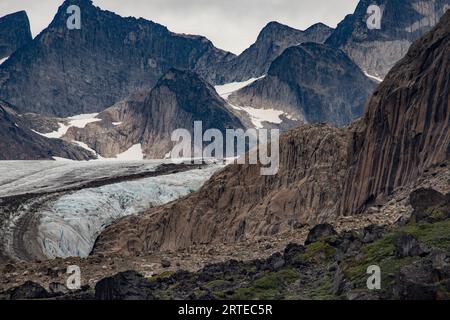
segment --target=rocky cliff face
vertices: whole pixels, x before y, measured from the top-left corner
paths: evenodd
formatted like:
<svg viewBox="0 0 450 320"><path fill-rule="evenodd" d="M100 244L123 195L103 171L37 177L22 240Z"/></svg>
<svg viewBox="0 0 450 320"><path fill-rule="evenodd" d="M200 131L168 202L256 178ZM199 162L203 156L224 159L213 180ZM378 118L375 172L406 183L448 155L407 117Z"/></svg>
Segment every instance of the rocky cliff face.
<svg viewBox="0 0 450 320"><path fill-rule="evenodd" d="M95 158L93 154L80 148L58 139L50 139L43 137L27 128L27 121L23 119L6 103L0 101L0 160L51 160L55 157L59 157L76 160L87 160Z"/></svg>
<svg viewBox="0 0 450 320"><path fill-rule="evenodd" d="M425 1L421 0L380 0L376 1L368 0L361 0L353 14L346 17L338 26L331 36L327 39L326 44L343 50L366 72L371 75L383 78L394 65L398 61L407 53L411 44L437 24L440 18L444 14L446 6L450 5L450 0ZM381 29L368 30L367 23L370 15L366 13L370 5L378 5L382 10Z"/></svg>
<svg viewBox="0 0 450 320"><path fill-rule="evenodd" d="M230 103L240 106L249 106L254 108L282 110L300 123L312 123L325 122L340 126L347 124L363 114L365 103L376 84L364 75L357 65L353 63L344 52L321 44L311 43L299 45L288 49L272 63L267 76L240 90L229 97Z"/></svg>
<svg viewBox="0 0 450 320"><path fill-rule="evenodd" d="M341 214L350 214L363 209L367 205L380 201L397 188L413 182L429 167L450 158L450 35L450 12L448 12L437 27L413 45L406 56L393 68L384 81L378 88L368 103L367 110L363 123L363 129L354 138L352 165L346 184L341 209Z"/></svg>
<svg viewBox="0 0 450 320"><path fill-rule="evenodd" d="M186 129L193 133L194 121L202 121L203 131L212 128L217 129L224 133L226 129L243 128L241 121L228 109L226 103L217 94L213 87L193 72L172 69L160 79L155 87L149 92L139 92L103 112L99 116L103 121L89 124L84 128L70 128L64 138L68 140L80 141L85 143L104 157L113 157L136 144L141 144L143 152L147 159L164 158L166 154L172 150L174 144L171 140L172 132L178 129Z"/></svg>
<svg viewBox="0 0 450 320"><path fill-rule="evenodd" d="M260 166L250 165L233 165L216 174L197 192L181 200L151 211L143 215L122 220L107 229L97 241L95 252L102 253L119 252L125 254L133 254L158 249L173 249L203 243L231 243L265 235L272 235L289 230L294 230L306 223L317 223L333 216L336 211L347 166L350 135L347 131L324 125L309 125L292 131L282 136L280 144L281 155L279 173L275 176L260 176Z"/></svg>
<svg viewBox="0 0 450 320"><path fill-rule="evenodd" d="M10 14L0 18L0 60L4 58L9 56L18 49L32 41L32 37L28 17L25 11L21 11L16 13Z"/></svg>
<svg viewBox="0 0 450 320"><path fill-rule="evenodd" d="M15 54L6 65L0 66L0 98L16 106L20 112L32 112L64 117L79 114L99 112L139 90L152 88L160 77L172 67L183 69L199 69L226 61L234 56L217 49L205 38L199 36L179 35L171 32L165 27L144 19L123 18L111 12L104 11L94 6L90 0L71 0L63 3L49 27L34 39L32 43ZM70 15L65 12L70 5L78 5L81 10L81 30L71 30L67 29L67 21Z"/></svg>
<svg viewBox="0 0 450 320"><path fill-rule="evenodd" d="M216 76L212 81L216 84L245 81L251 78L256 78L266 74L271 64L286 48L306 42L314 42L323 43L331 33L333 29L321 23L316 24L304 31L298 30L281 24L277 22L270 22L260 33L255 43L241 54L233 59L222 64L210 68L207 72Z"/></svg>

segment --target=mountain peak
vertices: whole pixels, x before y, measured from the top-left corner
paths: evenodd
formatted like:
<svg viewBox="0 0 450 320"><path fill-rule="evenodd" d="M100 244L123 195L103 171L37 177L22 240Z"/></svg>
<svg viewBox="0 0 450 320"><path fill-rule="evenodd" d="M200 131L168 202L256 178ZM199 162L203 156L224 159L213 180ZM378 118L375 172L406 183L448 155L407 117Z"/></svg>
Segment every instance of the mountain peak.
<svg viewBox="0 0 450 320"><path fill-rule="evenodd" d="M27 14L25 10L20 10L22 11L19 11L12 13L6 15L2 17L0 17L1 19L6 18L19 17L23 17L21 18L26 17L28 20L28 18Z"/></svg>
<svg viewBox="0 0 450 320"><path fill-rule="evenodd" d="M123 17L95 6L90 0L76 0L63 2L48 28L43 31L25 48L19 51L1 66L0 85L0 97L16 106L20 112L31 112L55 116L64 117L101 111L139 90L150 90L171 67L198 71L208 65L216 65L230 59L228 53L216 48L204 37L192 36L170 32L166 27L151 21L129 17ZM69 30L66 25L68 15L67 10L68 5L79 5L82 12L82 21L81 30ZM203 72L205 78L211 73ZM0 35L4 29L0 27Z"/></svg>
<svg viewBox="0 0 450 320"><path fill-rule="evenodd" d="M319 30L327 30L331 31L334 30L334 29L325 24L321 22L319 22L312 25L304 31L307 32L317 32Z"/></svg>
<svg viewBox="0 0 450 320"><path fill-rule="evenodd" d="M171 68L161 77L156 86L162 85L166 85L170 83L173 85L175 83L185 83L191 85L194 83L199 83L201 82L208 86L209 86L198 74L192 71L175 68Z"/></svg>
<svg viewBox="0 0 450 320"><path fill-rule="evenodd" d="M163 87L169 88L168 89L182 100L189 99L192 97L199 100L197 103L201 103L200 100L204 99L206 100L211 99L220 99L220 98L214 88L196 73L192 71L174 68L172 68L160 78L154 90Z"/></svg>
<svg viewBox="0 0 450 320"><path fill-rule="evenodd" d="M366 22L368 18L367 9L374 2L370 0L360 0L353 14L346 16L344 20L340 22L335 30L325 43L331 46L344 50L363 70L372 75L383 78L394 65L406 54L410 44L434 27L444 13L445 6L450 4L449 0L435 1L409 0L379 0L375 2L382 10L381 29L369 29Z"/></svg>
<svg viewBox="0 0 450 320"><path fill-rule="evenodd" d="M264 37L268 35L273 36L279 36L280 31L281 32L302 33L303 31L293 28L287 25L285 25L276 21L271 21L262 29L258 36L258 40L262 40Z"/></svg>
<svg viewBox="0 0 450 320"><path fill-rule="evenodd" d="M344 126L363 114L365 102L372 92L375 84L363 74L359 67L342 51L319 43L306 42L299 45L289 47L278 57L272 63L268 71L268 76L240 90L229 97L229 101L235 106L246 106L258 109L268 109L281 110L301 122L312 123L330 123L337 126ZM291 125L295 126L299 124L297 122ZM291 128L290 124L287 128Z"/></svg>
<svg viewBox="0 0 450 320"><path fill-rule="evenodd" d="M19 12L12 13L0 18L0 59L10 56L14 52L19 48L31 41L32 41L32 38L29 20L26 11L17 11Z"/></svg>

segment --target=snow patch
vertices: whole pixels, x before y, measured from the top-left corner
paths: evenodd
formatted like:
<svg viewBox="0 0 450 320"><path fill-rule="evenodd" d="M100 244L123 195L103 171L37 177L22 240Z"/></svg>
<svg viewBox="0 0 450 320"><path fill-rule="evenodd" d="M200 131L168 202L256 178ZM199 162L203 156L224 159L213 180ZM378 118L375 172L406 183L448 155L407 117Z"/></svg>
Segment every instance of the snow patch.
<svg viewBox="0 0 450 320"><path fill-rule="evenodd" d="M143 145L139 144L134 145L126 151L120 154L119 154L114 158L105 158L98 154L97 151L91 148L86 144L82 142L73 140L73 143L88 151L92 152L93 154L97 156L97 160L89 160L92 161L131 161L144 160L144 155L142 150L142 146Z"/></svg>
<svg viewBox="0 0 450 320"><path fill-rule="evenodd" d="M99 113L95 113L91 114L83 114L67 118L69 121L69 127L85 128L86 125L90 123L95 122L101 121L101 119L97 118L98 114Z"/></svg>
<svg viewBox="0 0 450 320"><path fill-rule="evenodd" d="M60 161L71 162L75 160L59 157L53 156L52 158L56 161Z"/></svg>
<svg viewBox="0 0 450 320"><path fill-rule="evenodd" d="M118 126L122 124L122 122L113 122L111 123L115 126Z"/></svg>
<svg viewBox="0 0 450 320"><path fill-rule="evenodd" d="M264 128L263 122L267 122L277 124L281 124L282 122L281 116L286 114L284 112L279 110L271 109L262 109L250 107L243 107L232 105L230 104L233 109L246 112L249 116L252 122L256 129L260 129Z"/></svg>
<svg viewBox="0 0 450 320"><path fill-rule="evenodd" d="M83 128L89 123L101 121L102 120L95 117L99 114L97 112L92 114L83 114L75 116L70 117L65 119L68 124L67 126L64 122L58 123L59 127L56 131L49 133L41 133L34 130L33 131L38 134L45 137L50 138L60 138L65 135L70 127Z"/></svg>
<svg viewBox="0 0 450 320"><path fill-rule="evenodd" d="M73 140L75 141L71 141L76 144L82 148L88 151L89 151L98 157L99 161L101 159L101 155L100 157L95 150L91 148L86 144L82 142L78 141L77 141Z"/></svg>
<svg viewBox="0 0 450 320"><path fill-rule="evenodd" d="M0 65L4 63L5 61L9 59L9 57L5 57L5 58L0 59Z"/></svg>
<svg viewBox="0 0 450 320"><path fill-rule="evenodd" d="M364 71L364 74L369 78L373 80L374 80L379 83L383 82L384 79L381 78L376 76L371 75Z"/></svg>
<svg viewBox="0 0 450 320"><path fill-rule="evenodd" d="M142 160L144 159L144 155L142 150L142 146L139 142L139 144L134 145L129 149L126 151L122 153L117 155L115 159L120 160Z"/></svg>
<svg viewBox="0 0 450 320"><path fill-rule="evenodd" d="M227 100L231 94L251 84L256 81L261 79L265 77L266 76L261 76L263 77L256 78L252 78L246 81L240 82L234 82L222 85L215 86L216 91L223 99Z"/></svg>

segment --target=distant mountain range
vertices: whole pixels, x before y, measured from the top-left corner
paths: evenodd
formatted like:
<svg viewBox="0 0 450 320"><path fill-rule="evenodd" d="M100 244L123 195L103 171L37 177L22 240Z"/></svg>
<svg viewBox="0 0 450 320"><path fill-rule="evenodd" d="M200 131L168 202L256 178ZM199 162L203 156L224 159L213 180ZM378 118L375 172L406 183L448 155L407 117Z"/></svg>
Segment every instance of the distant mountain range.
<svg viewBox="0 0 450 320"><path fill-rule="evenodd" d="M394 65L398 61L406 54L411 44L422 35L434 27L450 4L450 0L435 0L431 1L413 0L360 0L353 14L347 16L338 26L331 36L327 39L326 44L344 51L359 65L362 70L373 76L383 78ZM382 12L380 29L370 29L366 26L370 16L367 11L370 5L378 5Z"/></svg>
<svg viewBox="0 0 450 320"><path fill-rule="evenodd" d="M0 67L0 97L15 106L21 112L29 112L62 117L99 112L139 90L152 88L163 74L173 67L181 69L195 70L202 67L228 61L233 55L215 48L210 41L203 37L176 34L169 31L166 27L143 19L123 18L111 12L104 11L94 6L90 0L71 0L63 3L49 26L34 39L32 43L12 55L8 62ZM81 30L69 30L66 25L68 17L66 10L69 5L78 5L83 13Z"/></svg>
<svg viewBox="0 0 450 320"><path fill-rule="evenodd" d="M295 29L277 22L269 22L262 30L258 36L256 42L238 56L222 64L216 65L212 71L215 75L213 82L216 84L220 84L232 82L239 82L259 77L267 73L272 62L287 48L298 45L305 42L312 42L323 43L332 33L333 29L321 23L318 23L303 31Z"/></svg>
<svg viewBox="0 0 450 320"><path fill-rule="evenodd" d="M306 43L301 45L288 48L272 63L266 77L257 81L230 95L229 100L233 105L263 109L272 109L284 111L296 125L300 124L325 122L338 126L346 125L363 114L365 102L376 86L376 82L366 77L356 64L342 51L322 44L312 43Z"/></svg>
<svg viewBox="0 0 450 320"><path fill-rule="evenodd" d="M97 117L103 121L90 123L84 128L71 127L63 138L69 141L73 140L82 142L91 148L98 151L99 155L105 157L113 157L137 144L141 145L145 157L149 159L163 158L169 154L175 143L170 140L172 132L180 128L187 129L193 136L194 128L194 121L201 121L204 131L208 129L218 129L225 135L225 129L245 128L238 117L234 115L223 99L219 97L213 87L193 72L171 69L162 77L150 92L141 92L130 97L99 114Z"/></svg>
<svg viewBox="0 0 450 320"><path fill-rule="evenodd" d="M142 19L124 18L94 6L90 0L73 0L62 3L51 24L33 40L30 35L28 19L24 11L1 18L0 46L9 58L0 65L0 99L8 103L19 114L27 114L34 119L30 128L48 137L61 138L50 134L61 122L71 122L67 117L101 113L101 120L86 126L70 128L64 137L69 144L75 141L89 152L112 157L140 143L146 157L164 157L168 148L168 129L180 125L190 128L188 123L179 121L175 113L152 111L151 117L165 116L165 124L144 137L142 131L141 116L123 120L129 105L143 104L142 99L147 96L169 70L184 72L183 79L191 85L201 83L232 88L223 98L226 102L214 95L201 95L206 106L217 106L231 117L238 117L230 122L238 127L278 128L284 131L308 123L327 123L342 127L362 115L366 100L387 72L406 52L412 42L436 24L450 0L428 1L378 1L383 13L381 30L369 30L366 23L369 1L361 0L353 14L346 17L334 31L320 22L303 31L275 22L268 23L260 33L255 43L238 56L214 47L208 39L198 36L175 34L162 25ZM66 23L68 5L79 5L83 13L82 30L68 30ZM180 86L176 96L178 100L195 91L197 87L189 88ZM222 118L207 118L209 124L219 124ZM16 157L9 150L8 158ZM221 114L212 112L209 117ZM161 111L165 105L161 99Z"/></svg>
<svg viewBox="0 0 450 320"><path fill-rule="evenodd" d="M20 115L9 105L4 102L0 101L0 160L51 160L56 157L79 160L84 160L95 159L92 153L62 140L46 138L29 129L30 125L29 120Z"/></svg>

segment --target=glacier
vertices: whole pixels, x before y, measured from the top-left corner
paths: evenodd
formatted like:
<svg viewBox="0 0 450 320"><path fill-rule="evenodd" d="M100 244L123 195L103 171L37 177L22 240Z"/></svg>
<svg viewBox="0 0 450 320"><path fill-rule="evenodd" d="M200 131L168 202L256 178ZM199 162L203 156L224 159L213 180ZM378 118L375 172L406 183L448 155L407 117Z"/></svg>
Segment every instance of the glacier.
<svg viewBox="0 0 450 320"><path fill-rule="evenodd" d="M31 252L31 256L38 257L43 256L47 258L88 257L99 234L109 225L120 218L141 213L153 207L168 203L197 190L218 170L226 165L222 162L211 162L199 168L189 168L185 171L167 174L159 173L158 168L162 165L171 164L170 160L151 160L153 161L94 162L16 161L0 163L0 182L0 198L11 197L32 196L32 200L23 204L20 209L7 221L3 222L4 229L1 231L8 237L4 240L5 252L11 256L22 257L24 254L13 254L22 250L29 254L28 248L22 248L14 242L17 237L17 232L34 235L32 248L40 248L35 252ZM33 230L21 230L20 223L21 219L25 220L32 215L38 218L37 223L30 226ZM151 172L157 173L149 177L128 179L127 176ZM120 178L117 183L96 184L106 178Z"/></svg>

